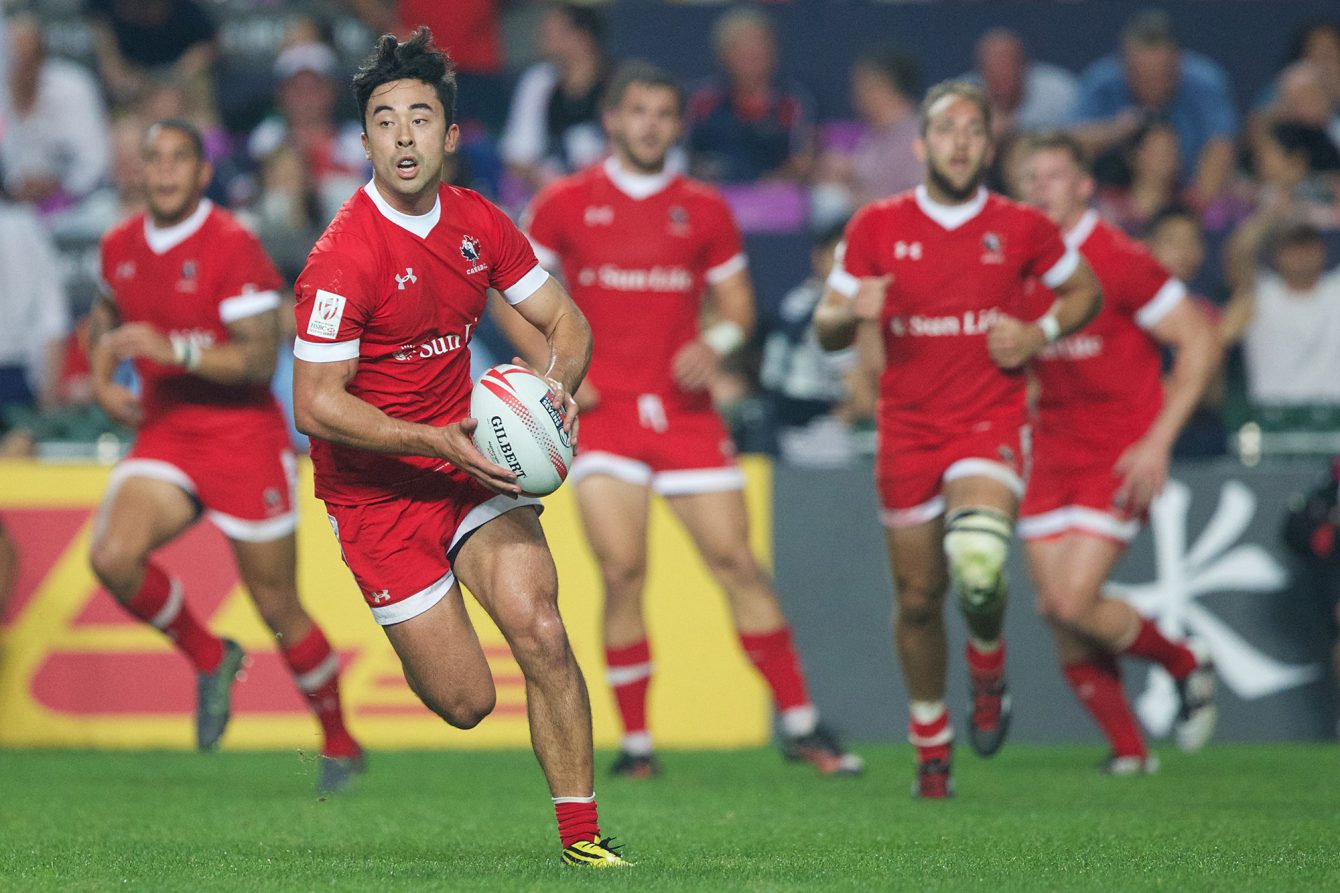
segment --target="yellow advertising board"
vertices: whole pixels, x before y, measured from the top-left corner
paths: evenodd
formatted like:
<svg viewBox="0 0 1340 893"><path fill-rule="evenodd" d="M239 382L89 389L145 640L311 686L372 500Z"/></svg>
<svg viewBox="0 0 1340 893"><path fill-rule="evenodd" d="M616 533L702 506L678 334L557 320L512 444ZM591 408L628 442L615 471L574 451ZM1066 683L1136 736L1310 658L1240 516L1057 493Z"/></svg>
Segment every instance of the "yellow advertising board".
<svg viewBox="0 0 1340 893"><path fill-rule="evenodd" d="M0 634L0 746L141 748L193 747L194 675L159 632L130 619L96 583L87 562L93 512L105 488L109 468L0 461L0 517L20 548L19 586ZM467 595L467 603L491 664L498 693L496 711L468 733L452 729L428 712L406 686L396 657L372 618L341 559L321 503L313 497L310 465L303 464L300 475L299 583L303 601L342 658L344 706L352 729L369 748L528 747L523 679L496 627ZM650 723L660 747L751 747L767 740L769 716L767 692L741 652L723 599L678 523L659 500L653 507L646 613L656 671L650 694ZM205 521L158 553L160 562L184 583L189 604L212 630L240 642L252 658L246 677L235 689L234 716L224 741L225 748L315 748L318 731L238 578L224 539ZM542 521L559 569L561 611L591 691L596 746L614 746L619 738L617 715L604 679L598 572L581 532L572 492L566 486L547 499ZM746 460L754 548L762 561L770 565L770 468L764 459Z"/></svg>

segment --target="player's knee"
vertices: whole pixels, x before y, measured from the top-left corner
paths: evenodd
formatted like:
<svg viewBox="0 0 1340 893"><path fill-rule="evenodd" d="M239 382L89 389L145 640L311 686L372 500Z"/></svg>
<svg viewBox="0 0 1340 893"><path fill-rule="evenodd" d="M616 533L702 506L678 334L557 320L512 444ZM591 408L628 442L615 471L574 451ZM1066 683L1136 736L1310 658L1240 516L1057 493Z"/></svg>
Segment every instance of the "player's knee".
<svg viewBox="0 0 1340 893"><path fill-rule="evenodd" d="M514 652L527 676L534 672L545 672L566 662L570 653L569 643L563 623L556 609L549 605L532 611L525 617L513 623L507 633Z"/></svg>
<svg viewBox="0 0 1340 893"><path fill-rule="evenodd" d="M645 563L633 560L615 560L601 562L602 578L607 595L615 598L634 597L640 594L645 581Z"/></svg>
<svg viewBox="0 0 1340 893"><path fill-rule="evenodd" d="M747 546L733 548L710 549L704 553L703 557L711 573L730 591L750 586L760 581L761 573L757 562Z"/></svg>
<svg viewBox="0 0 1340 893"><path fill-rule="evenodd" d="M496 692L491 689L485 693L473 693L455 700L445 705L443 709L436 711L448 724L458 729L467 730L475 727L492 712L496 704Z"/></svg>
<svg viewBox="0 0 1340 893"><path fill-rule="evenodd" d="M896 608L898 621L903 625L920 628L932 625L942 615L942 597L939 589L928 584L899 579L897 587Z"/></svg>
<svg viewBox="0 0 1340 893"><path fill-rule="evenodd" d="M1090 598L1089 594L1072 587L1050 585L1039 588L1037 599L1038 612L1048 622L1067 629L1078 629L1083 627L1097 598Z"/></svg>
<svg viewBox="0 0 1340 893"><path fill-rule="evenodd" d="M943 540L943 547L958 598L963 609L970 613L991 612L997 610L1004 593L1003 574L1014 526L1006 515L993 509L974 507L956 511L947 518Z"/></svg>
<svg viewBox="0 0 1340 893"><path fill-rule="evenodd" d="M115 593L125 588L135 577L143 567L145 556L125 543L113 537L106 537L95 542L90 552L90 565L98 579L110 590Z"/></svg>

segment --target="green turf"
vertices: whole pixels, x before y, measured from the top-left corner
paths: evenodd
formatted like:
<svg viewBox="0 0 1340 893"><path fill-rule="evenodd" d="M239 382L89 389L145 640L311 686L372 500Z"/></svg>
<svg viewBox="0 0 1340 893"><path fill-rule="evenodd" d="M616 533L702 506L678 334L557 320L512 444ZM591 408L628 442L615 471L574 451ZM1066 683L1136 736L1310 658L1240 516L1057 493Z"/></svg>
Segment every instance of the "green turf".
<svg viewBox="0 0 1340 893"><path fill-rule="evenodd" d="M1163 752L1164 770L1153 778L1113 779L1096 776L1097 748L1010 746L988 764L964 752L957 761L958 796L953 802L917 803L909 799L910 753L907 748L863 747L870 769L864 779L817 779L806 767L783 765L772 751L664 754L664 777L650 782L598 781L604 831L625 839L633 870L595 873L559 866L552 811L529 753L373 753L369 772L354 793L320 802L310 792L314 766L301 755L0 751L0 890L397 889L875 890L879 889L1340 890L1340 750L1333 746L1217 746L1195 757Z"/></svg>

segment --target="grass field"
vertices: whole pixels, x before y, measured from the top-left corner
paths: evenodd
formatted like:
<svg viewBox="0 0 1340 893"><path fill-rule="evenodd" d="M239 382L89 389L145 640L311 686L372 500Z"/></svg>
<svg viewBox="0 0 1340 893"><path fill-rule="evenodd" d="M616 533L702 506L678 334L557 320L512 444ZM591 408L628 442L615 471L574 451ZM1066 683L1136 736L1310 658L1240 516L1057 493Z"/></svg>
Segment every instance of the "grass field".
<svg viewBox="0 0 1340 893"><path fill-rule="evenodd" d="M958 797L952 802L916 803L909 798L910 750L903 747L863 747L870 769L863 779L821 779L767 751L664 754L665 776L650 782L597 781L604 831L622 837L635 869L617 872L580 872L558 864L553 814L532 757L526 752L373 753L369 773L351 795L320 801L311 793L312 761L296 754L217 754L0 751L0 889L249 889L725 890L1038 889L1303 890L1340 889L1340 750L1333 746L1217 746L1193 758L1163 751L1163 771L1153 778L1113 779L1095 775L1098 748L1009 746L989 764L964 753L956 762Z"/></svg>

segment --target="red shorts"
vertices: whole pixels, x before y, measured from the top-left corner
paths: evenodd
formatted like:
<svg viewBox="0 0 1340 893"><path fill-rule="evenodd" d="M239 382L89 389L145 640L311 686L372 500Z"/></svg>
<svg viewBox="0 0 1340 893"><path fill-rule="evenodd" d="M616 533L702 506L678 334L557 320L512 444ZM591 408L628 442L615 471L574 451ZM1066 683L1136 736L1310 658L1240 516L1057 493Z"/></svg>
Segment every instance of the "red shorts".
<svg viewBox="0 0 1340 893"><path fill-rule="evenodd" d="M1097 447L1065 438L1039 436L1034 466L1021 509L1017 530L1023 540L1042 539L1071 532L1084 532L1128 544L1138 532L1144 518L1132 516L1124 509L1115 504L1115 497L1123 481L1112 471L1125 446L1114 449L1108 445Z"/></svg>
<svg viewBox="0 0 1340 893"><path fill-rule="evenodd" d="M1029 456L1029 427L983 421L974 431L959 437L933 443L903 437L881 429L876 464L876 482L881 504L881 522L889 528L915 527L942 515L946 506L941 492L944 482L980 475L998 480L1019 498L1023 495Z"/></svg>
<svg viewBox="0 0 1340 893"><path fill-rule="evenodd" d="M684 410L666 406L659 396L648 394L635 399L619 398L606 401L579 416L578 449L568 479L574 483L590 475L605 474L630 483L652 487L655 492L669 496L743 489L744 477L735 460L735 448L720 417L712 409Z"/></svg>
<svg viewBox="0 0 1340 893"><path fill-rule="evenodd" d="M455 583L451 560L469 534L508 511L523 506L541 508L540 500L525 496L514 498L493 493L463 472L453 468L429 474L415 482L414 492L356 506L326 503L329 521L341 548L341 552L377 622L383 626L402 622L423 613L443 598Z"/></svg>
<svg viewBox="0 0 1340 893"><path fill-rule="evenodd" d="M230 539L251 542L267 542L287 536L296 529L296 463L285 424L277 412L272 422L251 420L230 430L226 437L201 438L182 434L165 425L141 430L128 456L115 466L109 481L109 494L127 478L143 477L166 481L180 487L201 505L205 515Z"/></svg>

